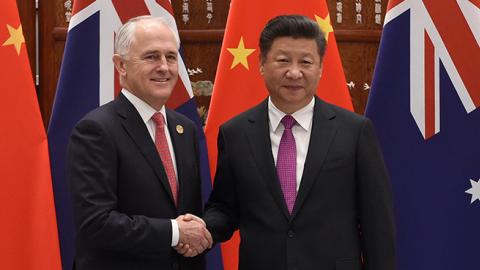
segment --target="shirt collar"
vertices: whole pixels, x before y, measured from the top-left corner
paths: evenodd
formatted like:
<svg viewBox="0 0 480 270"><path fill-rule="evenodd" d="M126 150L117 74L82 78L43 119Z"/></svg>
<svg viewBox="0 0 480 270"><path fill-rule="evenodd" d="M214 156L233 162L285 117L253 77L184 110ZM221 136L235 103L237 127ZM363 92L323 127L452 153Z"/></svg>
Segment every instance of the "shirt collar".
<svg viewBox="0 0 480 270"><path fill-rule="evenodd" d="M149 105L144 101L136 96L128 90L124 88L120 91L132 104L138 112L140 115L144 123L146 124L157 111ZM165 124L166 126L167 124L167 120L165 106L161 106L163 107L157 112L159 112L164 116Z"/></svg>
<svg viewBox="0 0 480 270"><path fill-rule="evenodd" d="M290 115L297 121L298 125L302 127L307 132L311 127L312 120L313 116L313 111L315 102L315 98L311 98L313 99L307 105ZM270 122L270 126L271 130L276 131L282 119L286 114L277 108L273 103L269 96L268 103L268 113Z"/></svg>

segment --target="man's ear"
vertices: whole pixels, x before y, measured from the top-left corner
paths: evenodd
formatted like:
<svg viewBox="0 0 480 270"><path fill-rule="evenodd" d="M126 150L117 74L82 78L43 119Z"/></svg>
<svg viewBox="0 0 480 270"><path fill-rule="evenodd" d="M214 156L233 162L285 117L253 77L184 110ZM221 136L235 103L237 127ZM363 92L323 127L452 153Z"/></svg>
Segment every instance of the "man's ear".
<svg viewBox="0 0 480 270"><path fill-rule="evenodd" d="M124 58L123 58L118 54L114 54L112 58L115 68L119 74L119 75L124 76L126 75L126 63Z"/></svg>
<svg viewBox="0 0 480 270"><path fill-rule="evenodd" d="M320 79L323 73L323 60L320 65L320 71L319 73Z"/></svg>
<svg viewBox="0 0 480 270"><path fill-rule="evenodd" d="M260 53L259 60L259 71L262 76L264 75L264 64L265 60Z"/></svg>

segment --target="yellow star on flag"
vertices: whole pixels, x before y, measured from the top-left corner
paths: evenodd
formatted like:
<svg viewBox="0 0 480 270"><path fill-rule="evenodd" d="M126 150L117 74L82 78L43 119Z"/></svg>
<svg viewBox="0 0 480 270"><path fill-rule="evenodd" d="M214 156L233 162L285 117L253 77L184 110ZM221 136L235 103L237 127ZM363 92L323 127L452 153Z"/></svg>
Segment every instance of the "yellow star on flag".
<svg viewBox="0 0 480 270"><path fill-rule="evenodd" d="M238 48L227 48L227 49L234 57L234 59L232 63L231 68L232 69L239 64L242 64L248 71L249 69L247 57L255 51L255 49L249 49L245 48L244 42L243 40L243 36L242 36L237 47Z"/></svg>
<svg viewBox="0 0 480 270"><path fill-rule="evenodd" d="M18 56L20 53L21 46L25 41L22 30L22 25L21 25L16 29L13 27L7 24L7 28L10 35L10 36L2 45L2 46L13 45L16 49Z"/></svg>
<svg viewBox="0 0 480 270"><path fill-rule="evenodd" d="M329 14L324 18L322 18L316 15L315 14L315 18L321 30L324 32L326 41L328 42L329 33L332 32L333 32L333 28L330 22L330 19Z"/></svg>

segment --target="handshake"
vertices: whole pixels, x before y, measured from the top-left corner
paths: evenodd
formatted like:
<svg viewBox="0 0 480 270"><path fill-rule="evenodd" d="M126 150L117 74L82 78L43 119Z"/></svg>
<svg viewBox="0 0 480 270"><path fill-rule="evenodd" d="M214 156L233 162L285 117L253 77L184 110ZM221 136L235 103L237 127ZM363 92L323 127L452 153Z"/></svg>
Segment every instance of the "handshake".
<svg viewBox="0 0 480 270"><path fill-rule="evenodd" d="M213 240L209 231L207 230L205 222L200 218L194 215L190 214L177 216L176 220L179 228L179 240L178 245L173 248L180 254L186 257L192 257L196 256L201 253L206 249L212 247Z"/></svg>

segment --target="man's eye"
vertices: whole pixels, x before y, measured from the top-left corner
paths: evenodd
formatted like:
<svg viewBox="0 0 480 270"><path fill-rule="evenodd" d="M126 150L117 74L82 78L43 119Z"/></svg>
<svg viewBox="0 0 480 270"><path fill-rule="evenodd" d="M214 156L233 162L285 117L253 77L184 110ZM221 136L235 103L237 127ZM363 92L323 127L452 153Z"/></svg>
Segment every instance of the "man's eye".
<svg viewBox="0 0 480 270"><path fill-rule="evenodd" d="M159 56L157 55L148 55L143 59L150 61L155 61L159 59Z"/></svg>
<svg viewBox="0 0 480 270"><path fill-rule="evenodd" d="M167 55L167 57L166 57L169 62L173 62L177 60L177 56L175 55Z"/></svg>

